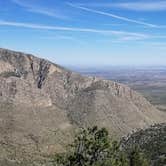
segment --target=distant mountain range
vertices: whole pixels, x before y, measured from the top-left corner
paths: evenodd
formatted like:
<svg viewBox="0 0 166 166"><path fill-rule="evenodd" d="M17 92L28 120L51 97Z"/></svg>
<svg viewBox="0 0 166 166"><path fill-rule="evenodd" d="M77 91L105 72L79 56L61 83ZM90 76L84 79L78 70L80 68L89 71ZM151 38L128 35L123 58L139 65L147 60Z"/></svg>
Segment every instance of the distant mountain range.
<svg viewBox="0 0 166 166"><path fill-rule="evenodd" d="M154 107L142 96L125 85L117 83L112 81L104 80L94 77L84 77L77 73L68 70L56 64L54 64L46 60L38 58L32 55L0 48L0 159L2 160L6 158L11 159L16 159L22 156L26 156L32 158L38 158L42 154L48 155L54 152L60 152L64 150L65 146L72 141L74 133L81 127L86 127L96 125L107 128L112 136L119 138L139 128L146 128L153 124L166 122L166 113L158 110Z"/></svg>

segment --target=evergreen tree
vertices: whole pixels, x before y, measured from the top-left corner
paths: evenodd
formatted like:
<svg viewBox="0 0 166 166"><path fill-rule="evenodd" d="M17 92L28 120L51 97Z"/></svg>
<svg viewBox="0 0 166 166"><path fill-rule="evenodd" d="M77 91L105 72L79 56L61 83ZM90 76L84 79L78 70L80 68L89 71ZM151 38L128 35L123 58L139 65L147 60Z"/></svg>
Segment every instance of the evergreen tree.
<svg viewBox="0 0 166 166"><path fill-rule="evenodd" d="M108 131L104 128L100 129L98 129L96 125L95 127L86 129L83 129L76 137L73 144L70 147L69 151L63 154L57 155L55 157L53 163L56 166L149 166L147 161L143 154L136 147L129 155L129 156L120 150L120 146L118 142L116 141L111 141L109 137Z"/></svg>
<svg viewBox="0 0 166 166"><path fill-rule="evenodd" d="M149 166L150 165L149 162L145 156L144 153L143 154L138 146L137 146L133 148L129 154L129 158L130 166Z"/></svg>

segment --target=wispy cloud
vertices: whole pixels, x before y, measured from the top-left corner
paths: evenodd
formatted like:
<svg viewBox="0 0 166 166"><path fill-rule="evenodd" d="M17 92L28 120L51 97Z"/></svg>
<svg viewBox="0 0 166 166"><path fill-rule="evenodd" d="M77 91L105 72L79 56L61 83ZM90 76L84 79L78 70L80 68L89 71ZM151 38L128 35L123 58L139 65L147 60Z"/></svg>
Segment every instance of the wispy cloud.
<svg viewBox="0 0 166 166"><path fill-rule="evenodd" d="M87 43L77 38L71 37L73 36L61 35L52 35L50 36L43 36L39 38L44 39L52 40L56 40L60 41L58 40L67 41L73 42L79 44L77 43L81 44L85 44Z"/></svg>
<svg viewBox="0 0 166 166"><path fill-rule="evenodd" d="M77 3L77 5L84 6L92 7L96 7L113 8L119 8L128 10L139 11L165 11L166 9L166 1L162 0L154 1L150 0L148 1L132 2L132 1L115 3L104 3L100 2L96 3L87 3L86 5L83 3Z"/></svg>
<svg viewBox="0 0 166 166"><path fill-rule="evenodd" d="M90 6L101 7L118 8L130 10L137 11L165 11L166 9L166 1L163 1L160 0L156 1L149 1L133 2L129 2L113 3L92 3L88 5Z"/></svg>
<svg viewBox="0 0 166 166"><path fill-rule="evenodd" d="M84 28L68 27L52 26L42 25L38 24L26 23L19 22L15 22L0 20L0 26L10 26L14 27L29 28L33 29L48 30L62 31L77 32L92 33L96 33L102 35L108 35L121 36L126 37L124 36L139 38L141 41L141 39L145 39L150 37L149 35L141 33L137 33L122 31L106 30L94 29L88 28Z"/></svg>
<svg viewBox="0 0 166 166"><path fill-rule="evenodd" d="M31 4L26 1L16 0L12 0L12 2L24 8L25 8L26 11L39 14L45 15L51 17L65 19L67 18L67 16L56 10L40 7L33 4Z"/></svg>
<svg viewBox="0 0 166 166"><path fill-rule="evenodd" d="M39 38L44 39L58 40L60 39L61 40L67 40L76 41L76 39L74 37L65 35L50 35L52 36L48 35L49 36L42 36Z"/></svg>
<svg viewBox="0 0 166 166"><path fill-rule="evenodd" d="M83 10L89 12L98 14L103 15L109 17L110 17L121 20L123 21L137 24L142 25L153 28L159 28L159 26L157 25L145 22L136 20L135 19L131 19L126 17L121 16L110 13L105 12L89 8L81 6L77 6L77 5L71 3L67 3L69 6Z"/></svg>
<svg viewBox="0 0 166 166"><path fill-rule="evenodd" d="M121 41L138 41L142 39L138 36L124 36L126 37L122 37L117 40Z"/></svg>

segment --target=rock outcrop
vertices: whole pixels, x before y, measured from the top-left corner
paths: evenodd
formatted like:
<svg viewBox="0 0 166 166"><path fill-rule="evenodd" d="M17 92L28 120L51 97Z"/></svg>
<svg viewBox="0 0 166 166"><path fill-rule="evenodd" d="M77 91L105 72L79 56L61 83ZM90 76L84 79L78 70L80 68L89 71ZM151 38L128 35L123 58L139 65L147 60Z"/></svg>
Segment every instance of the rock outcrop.
<svg viewBox="0 0 166 166"><path fill-rule="evenodd" d="M65 144L71 141L74 133L79 127L95 125L102 127L106 127L112 135L119 137L129 133L137 128L145 128L156 123L166 122L166 114L156 109L144 98L139 94L128 87L124 85L113 82L92 77L84 77L79 74L72 72L61 67L46 60L37 58L32 55L12 51L4 49L0 49L0 132L0 145L3 150L0 154L0 158L8 156L12 156L16 157L24 153L33 154L32 152L37 153L51 153L55 151L62 151Z"/></svg>

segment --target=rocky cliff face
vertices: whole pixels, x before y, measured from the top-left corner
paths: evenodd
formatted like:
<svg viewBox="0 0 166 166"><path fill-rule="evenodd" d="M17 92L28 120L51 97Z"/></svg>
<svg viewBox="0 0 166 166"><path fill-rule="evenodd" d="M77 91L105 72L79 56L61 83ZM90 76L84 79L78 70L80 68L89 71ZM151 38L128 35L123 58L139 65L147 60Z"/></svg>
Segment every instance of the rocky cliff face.
<svg viewBox="0 0 166 166"><path fill-rule="evenodd" d="M31 152L49 153L63 150L64 145L72 140L73 133L79 127L95 125L102 127L106 127L112 135L121 136L127 134L137 128L145 128L155 123L166 122L166 114L157 110L144 98L139 94L135 92L128 87L114 82L91 77L83 77L76 73L67 70L46 60L37 58L32 55L12 51L4 49L0 49L0 129L0 145L3 149L3 153L1 154L1 158L9 155L17 157L17 155ZM9 151L9 146L11 150Z"/></svg>

